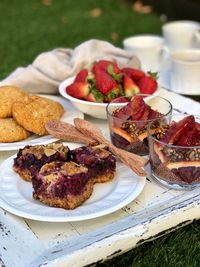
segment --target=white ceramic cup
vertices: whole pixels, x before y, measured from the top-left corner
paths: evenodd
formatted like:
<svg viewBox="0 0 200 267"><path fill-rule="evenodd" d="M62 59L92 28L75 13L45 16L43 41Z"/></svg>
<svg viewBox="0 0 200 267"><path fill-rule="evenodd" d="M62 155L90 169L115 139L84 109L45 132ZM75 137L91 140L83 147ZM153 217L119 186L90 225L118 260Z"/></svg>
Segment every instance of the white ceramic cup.
<svg viewBox="0 0 200 267"><path fill-rule="evenodd" d="M162 31L165 42L168 48L173 51L180 49L200 48L200 44L197 39L196 36L197 31L200 29L200 23L199 23L195 21L188 21L184 20L182 21L174 21L166 23L162 26Z"/></svg>
<svg viewBox="0 0 200 267"><path fill-rule="evenodd" d="M172 53L171 54L171 66L170 83L170 87L172 91L182 94L187 95L200 95L200 49L189 49L185 50L178 50Z"/></svg>
<svg viewBox="0 0 200 267"><path fill-rule="evenodd" d="M155 35L134 35L136 36L129 37L123 40L123 46L125 50L131 52L138 57L141 62L141 69L145 71L145 72L150 71L155 72L159 71L162 61L163 56L165 52L164 51L164 41L162 37Z"/></svg>

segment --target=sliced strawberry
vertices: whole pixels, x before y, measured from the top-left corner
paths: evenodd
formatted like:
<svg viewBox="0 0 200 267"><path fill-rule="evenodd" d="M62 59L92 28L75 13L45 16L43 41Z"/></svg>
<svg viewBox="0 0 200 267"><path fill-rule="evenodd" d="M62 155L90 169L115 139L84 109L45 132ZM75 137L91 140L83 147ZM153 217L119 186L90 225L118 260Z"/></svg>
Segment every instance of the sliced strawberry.
<svg viewBox="0 0 200 267"><path fill-rule="evenodd" d="M73 83L67 87L66 88L66 92L70 95L76 98L81 99L86 99L87 95L88 96L90 89L90 87L88 83L84 82L76 82L74 83Z"/></svg>
<svg viewBox="0 0 200 267"><path fill-rule="evenodd" d="M149 118L149 114L151 111L152 110L151 107L146 104L145 103L145 108L143 114L141 114L140 120L145 121L147 121Z"/></svg>
<svg viewBox="0 0 200 267"><path fill-rule="evenodd" d="M157 89L158 86L157 81L155 77L155 74L149 74L151 75L146 75L139 80L137 82L137 86L138 84L141 93L146 94L150 94L154 93Z"/></svg>
<svg viewBox="0 0 200 267"><path fill-rule="evenodd" d="M172 122L169 128L165 134L162 138L161 141L165 142L169 144L176 144L176 143L180 138L181 136L186 134L189 131L194 128L195 128L195 121L194 116L191 115L186 117L185 118L178 122Z"/></svg>
<svg viewBox="0 0 200 267"><path fill-rule="evenodd" d="M97 88L102 94L107 95L111 90L119 88L119 84L107 73L101 70L99 70L95 72L96 86Z"/></svg>
<svg viewBox="0 0 200 267"><path fill-rule="evenodd" d="M127 68L129 67L121 69L122 73L123 73L129 76L132 80L137 81L141 79L141 78L145 76L145 73L141 70L133 68Z"/></svg>
<svg viewBox="0 0 200 267"><path fill-rule="evenodd" d="M195 125L196 129L200 132L200 123L196 122L195 121Z"/></svg>
<svg viewBox="0 0 200 267"><path fill-rule="evenodd" d="M161 116L161 112L160 114L159 112L154 110L150 108L148 116L148 120L152 120L160 117Z"/></svg>
<svg viewBox="0 0 200 267"><path fill-rule="evenodd" d="M129 98L124 96L120 96L122 97L118 97L113 100L112 103L124 103L129 102Z"/></svg>
<svg viewBox="0 0 200 267"><path fill-rule="evenodd" d="M75 80L73 81L76 82L86 82L86 81L88 74L88 70L86 69L82 69L76 76Z"/></svg>
<svg viewBox="0 0 200 267"><path fill-rule="evenodd" d="M132 104L130 101L128 104L119 109L114 111L113 115L118 118L122 120L126 120L130 118L131 117L132 109Z"/></svg>
<svg viewBox="0 0 200 267"><path fill-rule="evenodd" d="M125 96L133 96L135 94L139 93L140 91L139 87L137 85L128 75L124 75L123 81L124 91Z"/></svg>
<svg viewBox="0 0 200 267"><path fill-rule="evenodd" d="M114 73L117 74L121 73L121 71L117 64L111 61L105 60L101 60L97 62L96 62L92 69L92 71L95 75L96 71L102 70L100 71L108 72L108 68L110 64L113 68Z"/></svg>
<svg viewBox="0 0 200 267"><path fill-rule="evenodd" d="M104 102L104 96L96 89L92 89L90 93L88 95L86 99L88 101L92 102L96 102L100 103Z"/></svg>
<svg viewBox="0 0 200 267"><path fill-rule="evenodd" d="M131 101L132 111L131 116L132 114L132 120L140 120L142 117L145 111L146 107L146 103L144 101L142 96L138 96L136 95L132 97Z"/></svg>
<svg viewBox="0 0 200 267"><path fill-rule="evenodd" d="M195 128L193 128L189 130L182 135L180 137L176 144L176 145L185 146L194 146L198 143L199 133L197 129Z"/></svg>

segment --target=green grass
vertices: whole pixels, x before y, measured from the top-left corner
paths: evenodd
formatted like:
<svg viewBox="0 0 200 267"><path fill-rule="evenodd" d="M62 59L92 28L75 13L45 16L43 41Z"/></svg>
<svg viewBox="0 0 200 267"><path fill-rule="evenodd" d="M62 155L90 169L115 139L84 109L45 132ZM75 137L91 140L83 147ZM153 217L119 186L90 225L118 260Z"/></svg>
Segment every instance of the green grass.
<svg viewBox="0 0 200 267"><path fill-rule="evenodd" d="M51 5L43 5L45 1L33 0L9 0L0 0L0 34L0 57L1 61L0 70L0 78L4 77L18 66L24 66L31 63L36 56L40 53L58 47L68 47L73 48L82 42L92 38L103 39L111 42L116 45L121 46L124 37L139 33L160 33L160 22L159 17L152 15L143 15L135 14L132 9L130 3L122 0L101 0L97 1L93 0L53 0ZM101 16L97 17L91 17L90 12L95 8L100 8L102 12ZM112 33L116 33L118 37L117 41L111 38Z"/></svg>
<svg viewBox="0 0 200 267"><path fill-rule="evenodd" d="M38 54L58 47L73 48L82 42L92 38L106 40L117 46L122 46L122 41L125 37L136 34L145 33L150 33L161 34L161 24L159 16L155 14L143 15L134 13L131 5L131 1L119 0L56 0L52 1L26 0L0 0L0 7L0 79L6 76L18 66L25 66L31 63ZM115 266L154 267L158 266L165 267L195 267L200 266L200 222L198 221L190 225L158 239L140 246L127 253L99 265L100 267L111 266ZM91 10L99 7L102 12L101 16L95 17L91 17ZM111 37L114 32L117 39ZM46 6L45 2L51 4Z"/></svg>

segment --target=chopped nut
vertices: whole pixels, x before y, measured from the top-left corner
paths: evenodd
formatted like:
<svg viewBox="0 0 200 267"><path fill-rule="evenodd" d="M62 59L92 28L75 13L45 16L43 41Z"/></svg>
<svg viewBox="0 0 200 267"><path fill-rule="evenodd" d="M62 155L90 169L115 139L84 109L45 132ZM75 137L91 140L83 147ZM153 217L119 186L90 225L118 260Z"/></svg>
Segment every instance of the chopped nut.
<svg viewBox="0 0 200 267"><path fill-rule="evenodd" d="M44 153L47 157L55 154L56 152L56 150L48 148L45 148Z"/></svg>
<svg viewBox="0 0 200 267"><path fill-rule="evenodd" d="M57 150L63 146L61 143L54 143L53 146L53 148Z"/></svg>

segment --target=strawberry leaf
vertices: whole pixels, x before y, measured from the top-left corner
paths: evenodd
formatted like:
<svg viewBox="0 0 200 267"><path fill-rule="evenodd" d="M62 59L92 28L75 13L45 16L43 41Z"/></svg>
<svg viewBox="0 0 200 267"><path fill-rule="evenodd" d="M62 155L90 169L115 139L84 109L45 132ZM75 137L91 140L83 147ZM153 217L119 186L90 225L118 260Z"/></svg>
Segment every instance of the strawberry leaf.
<svg viewBox="0 0 200 267"><path fill-rule="evenodd" d="M150 74L148 75L151 77L155 80L159 79L158 78L158 72L152 72L150 71L146 73Z"/></svg>
<svg viewBox="0 0 200 267"><path fill-rule="evenodd" d="M107 69L108 73L112 76L113 79L119 82L123 81L122 80L123 73L122 75L122 73L116 74L114 71L113 65L111 64L109 64Z"/></svg>

